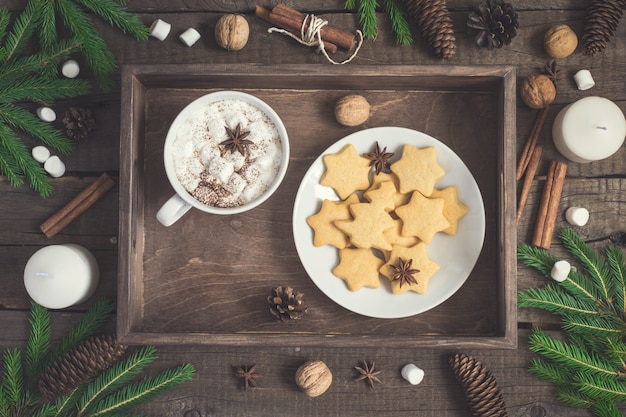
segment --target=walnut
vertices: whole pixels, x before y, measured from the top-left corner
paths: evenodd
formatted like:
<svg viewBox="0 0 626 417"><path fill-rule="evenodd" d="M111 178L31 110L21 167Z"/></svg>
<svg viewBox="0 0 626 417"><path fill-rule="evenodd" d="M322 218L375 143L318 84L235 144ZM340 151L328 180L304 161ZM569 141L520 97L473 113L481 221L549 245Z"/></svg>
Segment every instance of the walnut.
<svg viewBox="0 0 626 417"><path fill-rule="evenodd" d="M564 58L572 54L575 50L578 44L578 39L576 34L569 26L562 24L551 27L545 34L544 37L544 48L548 55L553 58Z"/></svg>
<svg viewBox="0 0 626 417"><path fill-rule="evenodd" d="M360 125L361 124L368 120L370 113L370 105L364 96L357 95L347 95L336 102L334 110L336 120L342 125L351 127Z"/></svg>
<svg viewBox="0 0 626 417"><path fill-rule="evenodd" d="M556 88L554 84L548 76L541 74L531 74L521 83L520 90L521 98L525 104L534 109L540 109L545 107L552 103L556 96Z"/></svg>
<svg viewBox="0 0 626 417"><path fill-rule="evenodd" d="M298 369L295 378L297 386L309 397L316 397L322 395L330 386L332 382L332 374L329 368L323 361L317 360L312 360L304 363Z"/></svg>
<svg viewBox="0 0 626 417"><path fill-rule="evenodd" d="M236 14L228 14L221 17L218 21L215 28L215 34L216 42L223 48L227 50L241 50L247 43L249 36L249 25L244 16Z"/></svg>

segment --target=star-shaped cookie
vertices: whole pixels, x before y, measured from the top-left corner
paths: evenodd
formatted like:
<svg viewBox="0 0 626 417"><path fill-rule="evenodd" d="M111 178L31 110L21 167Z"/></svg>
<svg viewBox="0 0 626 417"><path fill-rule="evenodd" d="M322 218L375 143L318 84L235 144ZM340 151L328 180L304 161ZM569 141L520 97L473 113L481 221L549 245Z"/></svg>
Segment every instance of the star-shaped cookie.
<svg viewBox="0 0 626 417"><path fill-rule="evenodd" d="M314 246L319 247L328 244L336 247L342 249L348 246L348 236L337 228L333 223L336 220L346 220L353 219L348 206L359 202L357 194L351 194L346 200L340 201L333 201L326 199L322 202L322 205L318 213L310 216L305 220L314 231Z"/></svg>
<svg viewBox="0 0 626 417"><path fill-rule="evenodd" d="M385 261L374 255L370 249L346 248L339 251L340 258L340 262L333 270L333 274L345 281L347 286L350 291L356 291L362 287L373 288L378 288L380 285L379 270Z"/></svg>
<svg viewBox="0 0 626 417"><path fill-rule="evenodd" d="M350 205L350 210L353 216L353 220L339 220L334 222L335 226L349 236L349 240L355 247L363 249L375 248L383 250L391 250L391 246L384 237L383 232L388 229L394 226L393 218L381 206L370 203L358 203Z"/></svg>
<svg viewBox="0 0 626 417"><path fill-rule="evenodd" d="M346 198L355 191L367 189L370 185L369 179L370 167L370 160L360 155L352 144L348 144L337 153L324 155L323 160L326 170L322 175L320 180L320 184L333 188L338 195L342 200Z"/></svg>
<svg viewBox="0 0 626 417"><path fill-rule="evenodd" d="M386 181L379 184L377 188L371 188L364 192L363 197L368 201L373 204L381 205L384 210L388 212L392 211L395 207L394 197L398 194L395 186L392 181Z"/></svg>
<svg viewBox="0 0 626 417"><path fill-rule="evenodd" d="M426 244L421 242L414 246L410 247L393 246L388 260L380 269L380 273L390 280L392 293L397 294L413 291L419 294L424 294L427 290L428 284L430 279L439 269L439 265L430 259L427 253ZM394 266L399 267L401 258L405 262L411 261L411 269L419 271L411 274L417 283L410 283L404 282L400 286L401 281L397 275L397 272Z"/></svg>
<svg viewBox="0 0 626 417"><path fill-rule="evenodd" d="M430 243L436 233L449 227L450 223L446 219L443 214L444 198L428 198L424 196L419 192L414 191L408 204L396 208L395 213L403 222L402 235L407 236L416 236L422 241L426 243Z"/></svg>
<svg viewBox="0 0 626 417"><path fill-rule="evenodd" d="M428 197L432 193L435 183L445 175L445 170L437 163L437 153L435 147L418 148L409 144L405 144L403 148L402 155L400 159L391 165L390 170L399 177L399 191L404 194L414 191L418 191Z"/></svg>
<svg viewBox="0 0 626 417"><path fill-rule="evenodd" d="M444 198L443 215L450 224L450 226L442 231L447 234L454 235L457 233L458 225L458 221L467 213L468 209L465 205L458 200L457 189L454 185L441 190L435 189L429 198Z"/></svg>

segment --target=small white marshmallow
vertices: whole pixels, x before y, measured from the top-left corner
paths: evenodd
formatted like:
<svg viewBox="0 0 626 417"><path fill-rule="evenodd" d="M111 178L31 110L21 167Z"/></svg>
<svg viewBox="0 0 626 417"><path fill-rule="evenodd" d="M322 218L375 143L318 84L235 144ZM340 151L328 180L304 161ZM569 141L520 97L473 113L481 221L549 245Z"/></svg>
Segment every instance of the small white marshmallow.
<svg viewBox="0 0 626 417"><path fill-rule="evenodd" d="M405 364L401 370L401 374L403 378L413 385L417 385L421 383L423 379L425 374L423 370L413 364Z"/></svg>
<svg viewBox="0 0 626 417"><path fill-rule="evenodd" d="M41 163L45 163L50 157L50 153L49 149L44 146L37 146L33 148L31 152L33 157L37 162Z"/></svg>
<svg viewBox="0 0 626 417"><path fill-rule="evenodd" d="M168 23L160 19L156 19L151 25L150 30L150 35L155 38L161 41L166 39L171 29L171 24Z"/></svg>
<svg viewBox="0 0 626 417"><path fill-rule="evenodd" d="M51 177L57 178L62 176L65 172L65 165L58 156L52 156L45 161L44 166L45 171L49 173Z"/></svg>
<svg viewBox="0 0 626 417"><path fill-rule="evenodd" d="M51 108L47 107L39 107L36 111L37 115L42 121L49 122L56 120L56 113Z"/></svg>
<svg viewBox="0 0 626 417"><path fill-rule="evenodd" d="M579 90L587 90L593 87L595 83L589 70L584 69L579 71L574 75L574 79L576 83Z"/></svg>
<svg viewBox="0 0 626 417"><path fill-rule="evenodd" d="M193 28L189 28L179 36L179 38L183 43L189 47L193 45L199 40L201 36L199 32L195 29Z"/></svg>
<svg viewBox="0 0 626 417"><path fill-rule="evenodd" d="M62 73L65 77L70 78L76 78L78 75L80 71L80 67L77 61L71 59L67 61L62 65Z"/></svg>
<svg viewBox="0 0 626 417"><path fill-rule="evenodd" d="M572 225L578 226L582 226L586 225L589 219L589 212L586 208L576 207L569 207L565 213L566 220Z"/></svg>
<svg viewBox="0 0 626 417"><path fill-rule="evenodd" d="M560 282L564 281L568 276L571 270L571 266L568 261L560 260L555 263L551 271L551 276L555 281Z"/></svg>

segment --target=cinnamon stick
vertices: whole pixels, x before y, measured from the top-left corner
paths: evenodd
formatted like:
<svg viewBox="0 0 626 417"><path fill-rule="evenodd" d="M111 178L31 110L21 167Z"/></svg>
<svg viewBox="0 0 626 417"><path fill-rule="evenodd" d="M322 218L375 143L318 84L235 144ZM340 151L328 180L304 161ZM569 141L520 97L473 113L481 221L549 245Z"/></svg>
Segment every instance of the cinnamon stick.
<svg viewBox="0 0 626 417"><path fill-rule="evenodd" d="M547 116L549 109L548 105L547 107L542 108L538 114L530 134L528 138L517 166L516 179L519 180L523 177L529 163L532 154L536 145Z"/></svg>
<svg viewBox="0 0 626 417"><path fill-rule="evenodd" d="M73 199L62 208L43 223L40 226L41 231L49 238L53 237L92 205L106 193L109 189L113 187L114 182L107 173L102 173L101 176L88 186Z"/></svg>
<svg viewBox="0 0 626 417"><path fill-rule="evenodd" d="M353 34L336 28L329 25L325 25L320 29L320 33L322 40L331 42L346 50L351 50L356 46L357 42L356 38ZM299 30L304 23L306 16L305 14L282 3L278 3L272 10L272 14L282 15L289 18L295 19L297 22L297 29ZM305 28L308 29L308 22Z"/></svg>
<svg viewBox="0 0 626 417"><path fill-rule="evenodd" d="M520 225L519 224L534 178L537 169L540 161L543 148L542 144L535 147L535 148L530 159L525 175L519 200L518 205L516 224Z"/></svg>
<svg viewBox="0 0 626 417"><path fill-rule="evenodd" d="M255 15L261 19L265 21L274 25L283 26L271 18L270 17L270 10L266 9L261 6L257 5L255 9ZM337 52L338 48L336 44L325 40L324 45L327 52L333 53ZM294 29L286 27L283 28L295 36L300 37L301 34L299 29Z"/></svg>
<svg viewBox="0 0 626 417"><path fill-rule="evenodd" d="M538 216L533 239L533 245L546 249L550 248L553 233L566 174L567 164L562 162L552 161L550 165L540 204Z"/></svg>

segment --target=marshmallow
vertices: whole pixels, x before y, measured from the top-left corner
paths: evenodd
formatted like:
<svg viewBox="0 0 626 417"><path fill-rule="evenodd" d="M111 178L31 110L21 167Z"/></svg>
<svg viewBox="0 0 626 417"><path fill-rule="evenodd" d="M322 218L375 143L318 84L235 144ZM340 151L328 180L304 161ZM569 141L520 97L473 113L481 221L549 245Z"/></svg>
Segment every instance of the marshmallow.
<svg viewBox="0 0 626 417"><path fill-rule="evenodd" d="M401 370L401 374L403 378L413 385L417 385L421 383L423 379L425 374L423 370L413 364L406 364Z"/></svg>
<svg viewBox="0 0 626 417"><path fill-rule="evenodd" d="M46 172L48 172L51 176L55 178L60 177L65 173L65 165L58 156L52 156L46 160L44 164L44 168Z"/></svg>
<svg viewBox="0 0 626 417"><path fill-rule="evenodd" d="M150 30L150 36L162 41L166 39L171 29L171 24L168 23L160 19L156 19L151 25Z"/></svg>
<svg viewBox="0 0 626 417"><path fill-rule="evenodd" d="M551 271L551 276L555 281L560 282L564 281L569 275L571 269L571 265L567 261L561 260L555 263Z"/></svg>
<svg viewBox="0 0 626 417"><path fill-rule="evenodd" d="M565 213L566 220L572 225L579 226L584 226L588 221L589 217L589 213L587 209L579 207L569 207Z"/></svg>
<svg viewBox="0 0 626 417"><path fill-rule="evenodd" d="M179 39L186 45L190 47L194 44L199 40L201 36L198 31L193 28L189 28L179 36Z"/></svg>
<svg viewBox="0 0 626 417"><path fill-rule="evenodd" d="M50 157L50 151L44 146L37 146L33 148L31 152L33 157L37 162L42 163L46 162Z"/></svg>
<svg viewBox="0 0 626 417"><path fill-rule="evenodd" d="M579 71L574 75L574 79L576 83L579 90L586 90L592 88L595 84L595 83L589 70L584 69Z"/></svg>
<svg viewBox="0 0 626 417"><path fill-rule="evenodd" d="M56 113L51 108L47 107L39 107L36 111L37 116L42 120L46 122L51 122L55 120L56 120Z"/></svg>
<svg viewBox="0 0 626 417"><path fill-rule="evenodd" d="M65 77L69 78L73 78L77 77L80 71L80 68L78 62L74 60L71 59L67 61L62 65L62 73Z"/></svg>

